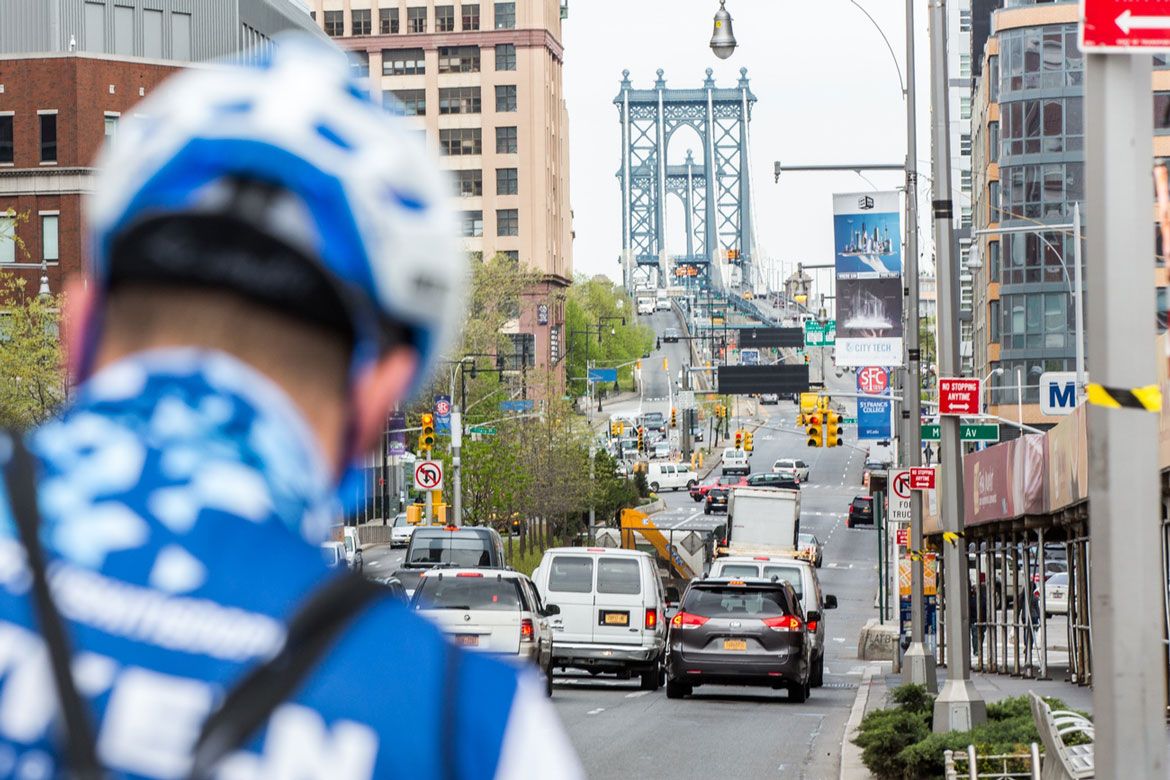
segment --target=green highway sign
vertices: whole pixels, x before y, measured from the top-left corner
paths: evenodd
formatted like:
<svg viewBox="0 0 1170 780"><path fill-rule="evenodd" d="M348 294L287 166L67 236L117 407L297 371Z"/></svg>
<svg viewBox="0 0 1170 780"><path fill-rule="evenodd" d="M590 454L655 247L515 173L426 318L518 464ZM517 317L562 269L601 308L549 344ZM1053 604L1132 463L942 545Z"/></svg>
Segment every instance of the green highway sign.
<svg viewBox="0 0 1170 780"><path fill-rule="evenodd" d="M857 421L855 417L844 417L839 421L843 424L856 424Z"/></svg>
<svg viewBox="0 0 1170 780"><path fill-rule="evenodd" d="M960 423L961 442L998 442L1000 438L1000 424L976 424ZM922 424L921 429L921 441L941 441L940 424Z"/></svg>
<svg viewBox="0 0 1170 780"><path fill-rule="evenodd" d="M497 435L497 428L488 426L476 425L469 428L469 434L490 435Z"/></svg>
<svg viewBox="0 0 1170 780"><path fill-rule="evenodd" d="M823 324L815 320L807 320L805 324L805 343L806 347L834 346L836 334L836 320L828 320Z"/></svg>

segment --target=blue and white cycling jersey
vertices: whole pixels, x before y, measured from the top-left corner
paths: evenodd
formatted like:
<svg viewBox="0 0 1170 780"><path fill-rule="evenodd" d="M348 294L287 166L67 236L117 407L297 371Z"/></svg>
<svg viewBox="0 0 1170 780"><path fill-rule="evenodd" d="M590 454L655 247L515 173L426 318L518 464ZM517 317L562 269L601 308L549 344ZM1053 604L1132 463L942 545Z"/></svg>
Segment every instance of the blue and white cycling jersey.
<svg viewBox="0 0 1170 780"><path fill-rule="evenodd" d="M41 463L39 495L50 582L75 650L73 670L79 692L92 703L99 758L115 777L184 778L203 721L243 672L280 649L287 624L304 597L332 575L317 549L336 513L328 472L304 421L284 393L247 366L223 354L187 349L146 352L105 368L82 387L71 410L38 431L28 443ZM396 603L381 600L358 616L324 660L276 711L249 747L224 759L217 774L226 780L258 778L421 778L439 776L444 753L454 751L459 778L578 777L581 769L536 676L479 654L464 654L456 686L455 723L444 723L445 640L435 628ZM31 780L61 776L51 667L31 610L28 574L5 494L0 497L0 778Z"/></svg>

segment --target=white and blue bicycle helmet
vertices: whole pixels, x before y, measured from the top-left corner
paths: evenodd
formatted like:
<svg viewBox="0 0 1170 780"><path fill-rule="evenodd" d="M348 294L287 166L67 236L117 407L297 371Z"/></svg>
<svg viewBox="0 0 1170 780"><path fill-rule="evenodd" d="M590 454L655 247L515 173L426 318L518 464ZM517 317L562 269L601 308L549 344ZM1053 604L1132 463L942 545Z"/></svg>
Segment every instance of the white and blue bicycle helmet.
<svg viewBox="0 0 1170 780"><path fill-rule="evenodd" d="M88 214L92 268L99 294L123 282L146 281L223 287L347 333L353 342L353 374L369 364L387 344L407 342L419 352L418 386L459 327L467 271L449 201L449 185L415 129L371 100L351 75L345 56L330 45L304 35L287 35L257 64L196 67L171 78L137 107L101 155ZM86 372L91 354L82 360Z"/></svg>

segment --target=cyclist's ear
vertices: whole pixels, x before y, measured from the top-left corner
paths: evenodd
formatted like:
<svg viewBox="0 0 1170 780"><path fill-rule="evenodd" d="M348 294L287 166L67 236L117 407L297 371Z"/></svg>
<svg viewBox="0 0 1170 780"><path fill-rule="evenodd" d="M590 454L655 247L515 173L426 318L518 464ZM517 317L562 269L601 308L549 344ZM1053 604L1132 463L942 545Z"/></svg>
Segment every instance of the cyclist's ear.
<svg viewBox="0 0 1170 780"><path fill-rule="evenodd" d="M86 367L82 364L88 359L92 363L93 356L85 357L85 351L96 347L92 340L99 335L93 331L97 326L93 320L96 298L92 285L87 284L87 278L81 274L73 274L66 280L64 293L62 325L66 367L72 386L85 379L81 374ZM90 372L94 368L89 366Z"/></svg>
<svg viewBox="0 0 1170 780"><path fill-rule="evenodd" d="M411 347L401 346L392 349L358 377L352 391L353 416L355 428L355 452L348 453L349 459L369 452L376 444L385 424L385 419L396 403L404 402L418 367L418 355Z"/></svg>

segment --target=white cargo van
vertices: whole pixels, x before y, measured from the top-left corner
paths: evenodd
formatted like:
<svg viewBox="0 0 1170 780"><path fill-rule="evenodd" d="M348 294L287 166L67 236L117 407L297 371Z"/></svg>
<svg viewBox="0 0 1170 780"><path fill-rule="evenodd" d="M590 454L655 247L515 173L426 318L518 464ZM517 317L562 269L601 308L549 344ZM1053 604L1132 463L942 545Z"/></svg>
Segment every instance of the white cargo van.
<svg viewBox="0 0 1170 780"><path fill-rule="evenodd" d="M687 463L675 463L649 462L647 473L647 481L650 488L653 492L658 493L667 490L691 489L698 484L698 475Z"/></svg>
<svg viewBox="0 0 1170 780"><path fill-rule="evenodd" d="M655 309L661 311L669 311L671 307L670 300L665 289L659 289L656 294L656 302Z"/></svg>
<svg viewBox="0 0 1170 780"><path fill-rule="evenodd" d="M792 584L797 596L801 600L805 613L806 625L813 639L812 660L809 681L810 686L819 687L823 685L824 671L824 610L837 609L837 597L823 594L815 568L806 561L785 556L733 556L716 558L707 576L745 578L761 577L765 579L776 577Z"/></svg>
<svg viewBox="0 0 1170 780"><path fill-rule="evenodd" d="M637 314L641 315L646 314L653 314L655 310L655 298L648 296L640 296L637 300Z"/></svg>
<svg viewBox="0 0 1170 780"><path fill-rule="evenodd" d="M624 678L639 674L642 690L656 690L661 686L664 673L663 663L667 628L665 618L665 595L652 557L644 551L589 547L565 547L548 549L531 577L545 605L556 605L560 612L550 617L554 640L552 666L561 669L583 669L592 672L616 673Z"/></svg>

